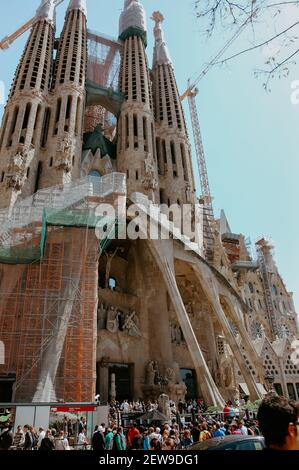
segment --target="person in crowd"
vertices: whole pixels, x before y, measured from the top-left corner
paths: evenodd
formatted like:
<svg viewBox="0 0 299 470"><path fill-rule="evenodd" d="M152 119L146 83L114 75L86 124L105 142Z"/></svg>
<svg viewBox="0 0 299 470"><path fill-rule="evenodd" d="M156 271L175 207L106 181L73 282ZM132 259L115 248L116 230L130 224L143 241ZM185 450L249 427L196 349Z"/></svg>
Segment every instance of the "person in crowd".
<svg viewBox="0 0 299 470"><path fill-rule="evenodd" d="M112 448L113 443L113 439L114 435L112 429L108 427L107 432L105 439L105 450L111 450Z"/></svg>
<svg viewBox="0 0 299 470"><path fill-rule="evenodd" d="M33 439L32 434L31 434L29 425L25 425L24 428L24 438L25 436L24 443L24 450L32 450L33 446Z"/></svg>
<svg viewBox="0 0 299 470"><path fill-rule="evenodd" d="M25 439L24 433L21 426L19 424L17 427L17 430L14 436L13 443L13 447L17 450L18 450L22 449L24 445Z"/></svg>
<svg viewBox="0 0 299 470"><path fill-rule="evenodd" d="M55 438L54 441L55 450L69 450L69 444L68 440L65 435L65 431L61 430L58 436L58 437Z"/></svg>
<svg viewBox="0 0 299 470"><path fill-rule="evenodd" d="M118 427L113 437L113 441L112 450L115 451L122 451L126 450L126 448L124 444L123 433L123 429L122 427Z"/></svg>
<svg viewBox="0 0 299 470"><path fill-rule="evenodd" d="M230 416L230 408L228 404L228 402L226 402L224 407L223 409L224 419L227 420Z"/></svg>
<svg viewBox="0 0 299 470"><path fill-rule="evenodd" d="M143 446L143 450L146 451L150 450L150 442L148 430L144 430L143 433L143 442L142 440Z"/></svg>
<svg viewBox="0 0 299 470"><path fill-rule="evenodd" d="M81 417L79 423L79 434L84 430L82 429L86 429L86 419L85 417Z"/></svg>
<svg viewBox="0 0 299 470"><path fill-rule="evenodd" d="M194 443L192 439L190 430L186 429L183 433L183 437L180 444L182 448L186 448Z"/></svg>
<svg viewBox="0 0 299 470"><path fill-rule="evenodd" d="M38 434L34 427L32 426L31 425L29 429L32 437L32 442L33 440L32 445L33 449L37 450L38 438Z"/></svg>
<svg viewBox="0 0 299 470"><path fill-rule="evenodd" d="M299 450L299 403L282 397L272 395L265 398L261 404L258 411L257 418L261 432L265 439L266 447L269 450L275 451L286 450Z"/></svg>
<svg viewBox="0 0 299 470"><path fill-rule="evenodd" d="M244 421L242 420L238 420L237 425L238 423L238 427L241 432L241 434L246 436L248 435L248 431L246 426L244 426Z"/></svg>
<svg viewBox="0 0 299 470"><path fill-rule="evenodd" d="M123 400L125 401L121 404L120 409L123 413L128 413L129 411L129 405L128 400Z"/></svg>
<svg viewBox="0 0 299 470"><path fill-rule="evenodd" d="M2 429L0 433L0 450L7 450L12 446L13 442L12 424L9 422L7 422Z"/></svg>
<svg viewBox="0 0 299 470"><path fill-rule="evenodd" d="M231 435L231 432L230 425L227 421L224 426L225 432L224 430L225 436Z"/></svg>
<svg viewBox="0 0 299 470"><path fill-rule="evenodd" d="M133 439L134 441L135 436L140 436L140 432L139 431L136 427L136 424L134 423L132 424L130 424L128 433L127 438L127 443L128 449L131 449L133 444Z"/></svg>
<svg viewBox="0 0 299 470"><path fill-rule="evenodd" d="M52 434L50 429L48 429L45 434L45 437L42 439L41 444L39 448L39 450L44 451L50 451L55 450L55 446L53 440Z"/></svg>
<svg viewBox="0 0 299 470"><path fill-rule="evenodd" d="M77 448L80 450L84 450L86 447L88 443L86 435L86 429L84 426L82 430L79 434L77 444Z"/></svg>
<svg viewBox="0 0 299 470"><path fill-rule="evenodd" d="M100 423L102 424L98 427L99 431L103 433L104 435L106 431L106 424L104 423Z"/></svg>
<svg viewBox="0 0 299 470"><path fill-rule="evenodd" d="M132 442L131 447L132 450L142 450L143 448L143 439L139 431L137 429L138 433L134 434L134 436L131 442Z"/></svg>
<svg viewBox="0 0 299 470"><path fill-rule="evenodd" d="M102 427L96 426L92 438L92 447L94 451L100 452L104 450L105 450L105 439L103 431L100 429L104 429Z"/></svg>
<svg viewBox="0 0 299 470"><path fill-rule="evenodd" d="M251 426L251 428L255 436L259 436L260 434L260 432L257 421L255 420L253 420Z"/></svg>
<svg viewBox="0 0 299 470"><path fill-rule="evenodd" d="M231 434L234 435L242 435L242 433L240 429L237 425L238 424L232 424L231 427Z"/></svg>
<svg viewBox="0 0 299 470"><path fill-rule="evenodd" d="M165 451L174 451L176 447L174 440L170 438L167 438L163 444L162 446L162 450Z"/></svg>
<svg viewBox="0 0 299 470"><path fill-rule="evenodd" d="M201 425L200 429L201 429L199 440L201 442L203 442L212 437L211 434L208 429L208 425L207 422L203 422Z"/></svg>
<svg viewBox="0 0 299 470"><path fill-rule="evenodd" d="M217 422L215 426L215 429L213 433L213 437L223 437L225 436L225 432L221 428L221 426L219 422Z"/></svg>
<svg viewBox="0 0 299 470"><path fill-rule="evenodd" d="M199 442L200 432L199 426L198 422L195 422L191 429L191 433L192 439L194 443Z"/></svg>
<svg viewBox="0 0 299 470"><path fill-rule="evenodd" d="M153 438L150 442L150 450L152 451L159 452L161 449L161 443L157 438Z"/></svg>
<svg viewBox="0 0 299 470"><path fill-rule="evenodd" d="M39 449L42 441L44 438L46 433L43 427L40 427L39 430L39 432L37 444L37 448Z"/></svg>

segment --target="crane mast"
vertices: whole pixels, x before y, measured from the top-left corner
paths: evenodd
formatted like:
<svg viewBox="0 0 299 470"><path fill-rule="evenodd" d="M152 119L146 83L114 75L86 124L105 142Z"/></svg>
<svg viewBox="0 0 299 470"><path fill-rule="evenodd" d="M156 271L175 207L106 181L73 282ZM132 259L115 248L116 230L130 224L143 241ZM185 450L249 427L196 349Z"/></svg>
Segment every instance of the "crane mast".
<svg viewBox="0 0 299 470"><path fill-rule="evenodd" d="M214 219L214 217L211 194L205 157L200 128L199 117L196 102L196 98L198 91L195 87L195 89L189 91L188 95L188 99L190 111L193 132L195 145L196 154L201 186L202 196L204 203L205 208L207 209L210 215L210 218Z"/></svg>

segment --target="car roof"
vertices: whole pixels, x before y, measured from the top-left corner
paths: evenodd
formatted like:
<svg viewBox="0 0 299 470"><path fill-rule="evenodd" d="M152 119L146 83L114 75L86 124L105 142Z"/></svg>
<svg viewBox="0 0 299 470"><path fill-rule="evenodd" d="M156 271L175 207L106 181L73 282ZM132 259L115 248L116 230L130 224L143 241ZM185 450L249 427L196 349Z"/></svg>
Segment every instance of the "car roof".
<svg viewBox="0 0 299 470"><path fill-rule="evenodd" d="M218 447L218 446L235 442L242 441L251 440L255 440L264 441L264 438L261 436L230 435L228 436L218 437L209 439L203 442L199 442L192 445L192 446L188 447L188 450L203 450L214 447Z"/></svg>

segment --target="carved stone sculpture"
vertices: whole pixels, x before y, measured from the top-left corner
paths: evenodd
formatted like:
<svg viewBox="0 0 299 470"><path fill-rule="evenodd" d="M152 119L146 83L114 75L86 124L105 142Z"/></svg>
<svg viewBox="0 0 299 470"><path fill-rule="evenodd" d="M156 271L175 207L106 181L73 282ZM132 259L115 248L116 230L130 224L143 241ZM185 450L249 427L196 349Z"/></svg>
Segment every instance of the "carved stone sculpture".
<svg viewBox="0 0 299 470"><path fill-rule="evenodd" d="M124 323L123 328L124 331L127 331L130 336L138 337L142 336L139 327L139 319L135 311L133 309L127 316Z"/></svg>
<svg viewBox="0 0 299 470"><path fill-rule="evenodd" d="M145 174L142 183L145 189L149 189L154 190L158 187L158 180L157 182L154 164L153 160L150 154L148 154L148 155L144 162L145 170Z"/></svg>
<svg viewBox="0 0 299 470"><path fill-rule="evenodd" d="M154 386L155 382L155 378L156 372L153 361L150 361L147 366L146 374L147 380L147 385L152 386Z"/></svg>
<svg viewBox="0 0 299 470"><path fill-rule="evenodd" d="M108 331L112 333L116 333L117 332L119 328L118 313L115 307L111 306L110 306L107 313L107 320L106 327Z"/></svg>
<svg viewBox="0 0 299 470"><path fill-rule="evenodd" d="M107 320L106 315L107 317L107 311L103 303L100 303L98 309L98 329L101 330L106 329L106 324Z"/></svg>
<svg viewBox="0 0 299 470"><path fill-rule="evenodd" d="M27 159L29 150L25 148L19 149L18 150L17 154L12 157L8 166L7 177L7 186L15 189L16 190L20 190L23 186L25 181L27 168L26 169L27 163Z"/></svg>
<svg viewBox="0 0 299 470"><path fill-rule="evenodd" d="M167 368L166 371L166 378L168 381L168 385L170 386L175 384L176 382L176 376L175 371L171 368Z"/></svg>
<svg viewBox="0 0 299 470"><path fill-rule="evenodd" d="M66 172L67 173L71 171L72 165L72 141L68 134L66 132L64 136L60 141L59 140L55 161L55 166L57 170L62 170Z"/></svg>

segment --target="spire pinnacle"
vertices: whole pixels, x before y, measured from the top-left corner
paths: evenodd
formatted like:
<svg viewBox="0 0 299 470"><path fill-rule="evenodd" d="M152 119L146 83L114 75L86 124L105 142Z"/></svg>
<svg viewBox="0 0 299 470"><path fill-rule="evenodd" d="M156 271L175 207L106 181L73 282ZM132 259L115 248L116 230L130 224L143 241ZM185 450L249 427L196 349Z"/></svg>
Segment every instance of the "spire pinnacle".
<svg viewBox="0 0 299 470"><path fill-rule="evenodd" d="M155 11L151 18L155 23L154 31L155 43L153 61L153 66L157 65L168 64L172 64L169 52L164 39L164 35L162 27L162 22L164 21L164 17L161 12Z"/></svg>
<svg viewBox="0 0 299 470"><path fill-rule="evenodd" d="M54 23L55 19L55 11L57 0L41 0L41 3L36 12L35 16L36 20L40 20L44 19L50 22Z"/></svg>
<svg viewBox="0 0 299 470"><path fill-rule="evenodd" d="M69 7L68 6L68 11L75 10L81 10L87 17L87 9L86 0L70 0Z"/></svg>
<svg viewBox="0 0 299 470"><path fill-rule="evenodd" d="M146 16L145 11L143 6L139 0L124 0L124 8L122 13L121 13L119 25L119 34L120 38L127 30L133 29L141 31L146 32Z"/></svg>

